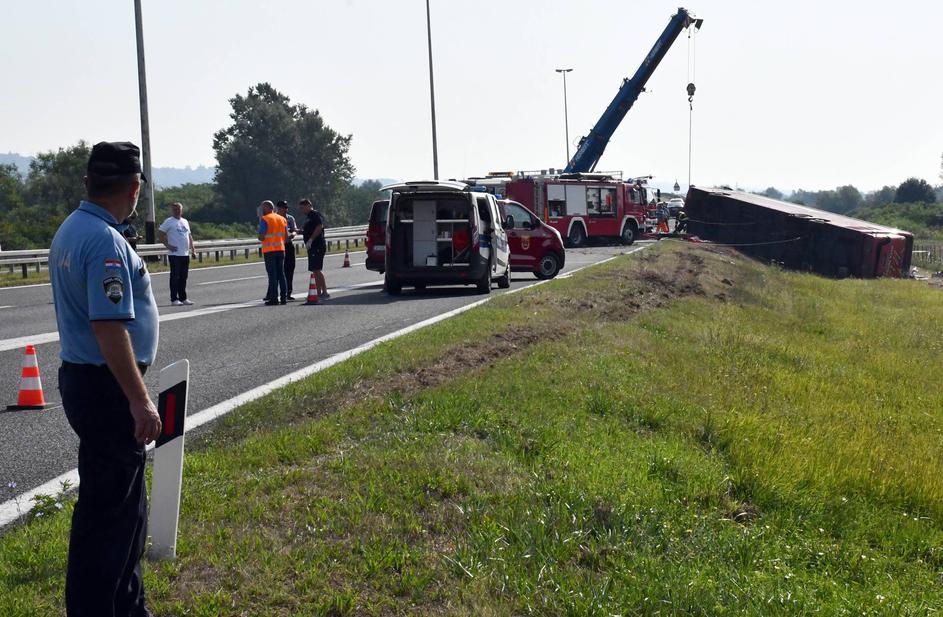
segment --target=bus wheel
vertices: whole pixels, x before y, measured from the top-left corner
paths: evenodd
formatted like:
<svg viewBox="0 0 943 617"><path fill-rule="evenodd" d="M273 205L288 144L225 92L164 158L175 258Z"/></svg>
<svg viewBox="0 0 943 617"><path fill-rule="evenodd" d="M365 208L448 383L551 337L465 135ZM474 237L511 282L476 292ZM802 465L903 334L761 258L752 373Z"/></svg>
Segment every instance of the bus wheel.
<svg viewBox="0 0 943 617"><path fill-rule="evenodd" d="M630 224L626 224L623 229L620 237L622 244L628 246L634 243L636 234L634 229Z"/></svg>
<svg viewBox="0 0 943 617"><path fill-rule="evenodd" d="M572 227L568 236L568 240L571 247L578 248L584 245L586 240L586 234L584 229L581 224L577 224Z"/></svg>

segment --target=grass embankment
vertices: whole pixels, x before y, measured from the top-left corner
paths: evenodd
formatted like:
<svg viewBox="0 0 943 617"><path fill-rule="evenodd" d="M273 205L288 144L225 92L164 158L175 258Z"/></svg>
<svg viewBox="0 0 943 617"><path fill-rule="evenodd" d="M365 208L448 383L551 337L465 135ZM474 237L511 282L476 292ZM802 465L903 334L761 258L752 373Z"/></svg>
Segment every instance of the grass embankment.
<svg viewBox="0 0 943 617"><path fill-rule="evenodd" d="M943 398L931 378L943 360L943 333L928 325L943 321L940 292L909 280L835 281L766 268L726 251L664 242L643 257L625 258L534 290L497 299L484 307L379 348L249 405L220 422L211 438L190 439L177 562L146 565L146 583L153 608L161 615L380 615L843 614L924 615L943 605ZM0 615L60 613L70 506L0 537Z"/></svg>

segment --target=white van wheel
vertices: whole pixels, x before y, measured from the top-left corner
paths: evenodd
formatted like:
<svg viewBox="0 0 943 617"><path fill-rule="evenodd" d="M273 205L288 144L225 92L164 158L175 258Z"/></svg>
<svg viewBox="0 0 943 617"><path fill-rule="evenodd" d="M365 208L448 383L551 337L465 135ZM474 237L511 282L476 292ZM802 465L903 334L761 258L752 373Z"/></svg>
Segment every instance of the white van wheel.
<svg viewBox="0 0 943 617"><path fill-rule="evenodd" d="M490 268L487 268L483 277L477 283L477 289L479 293L486 294L490 294L491 290L491 285L492 281Z"/></svg>
<svg viewBox="0 0 943 617"><path fill-rule="evenodd" d="M510 270L510 266L508 266L505 271L504 275L498 278L497 281L498 287L502 289L506 289L510 287L510 278L511 274Z"/></svg>
<svg viewBox="0 0 943 617"><path fill-rule="evenodd" d="M402 288L401 284L393 281L387 276L385 279L385 284L384 286L388 294L392 296L397 296L401 294Z"/></svg>

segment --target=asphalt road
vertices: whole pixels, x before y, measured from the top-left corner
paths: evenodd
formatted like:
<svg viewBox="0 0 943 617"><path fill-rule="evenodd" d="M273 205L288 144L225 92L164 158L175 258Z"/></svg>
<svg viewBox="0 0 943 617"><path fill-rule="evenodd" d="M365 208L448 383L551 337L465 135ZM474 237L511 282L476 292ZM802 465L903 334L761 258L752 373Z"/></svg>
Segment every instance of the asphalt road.
<svg viewBox="0 0 943 617"><path fill-rule="evenodd" d="M382 276L363 268L364 253L351 254L351 268L341 268L343 255L326 256L325 275L332 298L319 306L303 306L309 278L300 259L292 287L299 301L285 306L265 307L260 300L267 284L262 263L190 270L188 294L195 304L186 308L170 306L167 273L152 274L152 283L161 314L159 350L154 369L148 372L145 379L155 401L159 368L186 357L192 362L188 413L195 413L296 370L415 323L481 299L473 287L430 288L421 294L407 287L402 296L393 299L382 292ZM75 468L77 460L77 441L64 416L57 387L59 345L49 284L16 288L0 288L0 503ZM5 406L16 402L24 347L28 342L36 345L46 402L53 406L43 411L4 412ZM564 273L625 252L621 245L568 251ZM513 273L511 289L532 285L538 280L530 273ZM6 488L9 482L17 482L15 492Z"/></svg>

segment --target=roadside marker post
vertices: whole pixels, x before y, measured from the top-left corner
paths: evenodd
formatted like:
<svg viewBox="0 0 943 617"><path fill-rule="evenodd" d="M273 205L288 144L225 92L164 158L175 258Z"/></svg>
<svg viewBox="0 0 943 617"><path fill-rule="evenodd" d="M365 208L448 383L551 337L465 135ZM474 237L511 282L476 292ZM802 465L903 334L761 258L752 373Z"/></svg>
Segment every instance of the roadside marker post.
<svg viewBox="0 0 943 617"><path fill-rule="evenodd" d="M155 444L148 528L151 538L149 556L153 559L175 559L182 481L182 470L184 454L184 428L188 396L189 360L179 360L160 371L158 410L162 424L162 431Z"/></svg>

